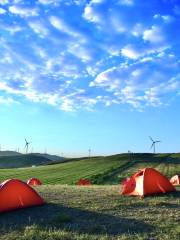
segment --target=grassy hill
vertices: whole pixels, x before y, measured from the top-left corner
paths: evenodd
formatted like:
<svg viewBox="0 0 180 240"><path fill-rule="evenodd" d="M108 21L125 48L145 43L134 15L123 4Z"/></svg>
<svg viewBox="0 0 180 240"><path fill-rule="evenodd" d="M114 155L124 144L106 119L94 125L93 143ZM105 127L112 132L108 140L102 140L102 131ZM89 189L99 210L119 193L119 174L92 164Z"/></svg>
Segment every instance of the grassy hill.
<svg viewBox="0 0 180 240"><path fill-rule="evenodd" d="M0 168L14 168L31 167L33 165L40 165L49 163L51 160L42 156L38 156L33 154L20 154L18 155L0 156Z"/></svg>
<svg viewBox="0 0 180 240"><path fill-rule="evenodd" d="M179 209L180 199L180 192L176 192L168 194L153 196L142 199L135 197L126 197L119 194L119 186L98 186L84 187L56 185L56 186L49 185L45 186L41 186L36 189L45 200L47 204L42 206L14 211L8 213L0 214L0 240L37 240L41 239L46 240L138 240L175 240L179 239L180 233L179 221L180 215Z"/></svg>
<svg viewBox="0 0 180 240"><path fill-rule="evenodd" d="M50 154L36 153L24 154L14 151L0 151L0 168L14 168L27 167L31 167L32 165L36 165L36 166L44 164L50 164L64 162L66 161L66 158L59 156Z"/></svg>
<svg viewBox="0 0 180 240"><path fill-rule="evenodd" d="M79 178L86 178L90 179L93 183L98 184L117 184L124 178L131 175L139 169L146 167L153 167L159 170L163 173L168 177L170 177L176 174L180 174L180 154L135 154L131 157L127 154L120 154L118 155L110 156L106 157L82 158L78 159L70 160L66 162L57 164L26 168L12 169L0 169L0 181L10 178L18 178L24 180L32 177L36 177L40 179L45 184L75 184ZM27 163L28 159L23 160ZM44 160L42 158L42 163ZM32 160L30 165L32 165Z"/></svg>
<svg viewBox="0 0 180 240"><path fill-rule="evenodd" d="M33 155L44 157L52 161L54 161L59 162L67 160L66 159L66 158L60 156L48 154L46 153L42 154L44 153L33 153Z"/></svg>
<svg viewBox="0 0 180 240"><path fill-rule="evenodd" d="M0 156L16 156L21 155L21 153L14 151L0 151Z"/></svg>

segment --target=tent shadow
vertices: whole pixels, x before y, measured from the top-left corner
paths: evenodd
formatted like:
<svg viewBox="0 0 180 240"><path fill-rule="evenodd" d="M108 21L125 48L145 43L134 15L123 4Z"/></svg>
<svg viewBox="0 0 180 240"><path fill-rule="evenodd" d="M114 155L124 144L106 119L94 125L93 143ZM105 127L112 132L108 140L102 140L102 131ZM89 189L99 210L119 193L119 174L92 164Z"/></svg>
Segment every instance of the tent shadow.
<svg viewBox="0 0 180 240"><path fill-rule="evenodd" d="M161 194L155 194L148 196L146 196L146 198L150 197L154 197L152 196L157 197L163 197L161 198L167 197L180 198L180 190L179 192L176 188L176 191L172 192L168 192L164 194L163 193Z"/></svg>
<svg viewBox="0 0 180 240"><path fill-rule="evenodd" d="M130 218L121 218L120 216L116 216L108 214L93 212L92 211L66 207L58 204L49 203L39 207L30 208L13 211L8 213L4 213L0 215L0 228L1 232L8 233L14 230L22 229L27 226L36 225L42 229L52 229L71 231L76 232L80 234L98 234L117 235L125 233L146 233L151 231L154 227L142 221L136 219Z"/></svg>

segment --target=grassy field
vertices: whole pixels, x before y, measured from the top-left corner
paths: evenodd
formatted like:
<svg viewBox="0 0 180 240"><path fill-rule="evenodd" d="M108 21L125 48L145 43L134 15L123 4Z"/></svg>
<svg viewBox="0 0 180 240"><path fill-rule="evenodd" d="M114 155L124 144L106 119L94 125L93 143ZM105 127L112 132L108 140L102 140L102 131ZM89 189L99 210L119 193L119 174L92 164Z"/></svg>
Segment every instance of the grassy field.
<svg viewBox="0 0 180 240"><path fill-rule="evenodd" d="M151 154L135 154L131 157L127 154L120 154L112 156L105 157L101 157L73 159L66 160L67 162L55 164L40 166L33 168L32 167L26 168L4 169L0 169L0 181L2 181L11 178L18 178L22 180L27 180L28 178L35 177L39 178L44 184L74 184L81 178L86 178L90 179L93 183L98 184L117 184L124 178L131 175L140 169L146 167L153 167L155 168L170 178L172 176L180 173L180 154L159 154L155 155Z"/></svg>
<svg viewBox="0 0 180 240"><path fill-rule="evenodd" d="M38 177L44 184L36 189L45 200L48 203L43 206L14 211L7 213L0 214L0 240L37 240L41 239L46 240L130 240L176 240L180 239L180 213L179 209L180 203L180 191L168 194L151 196L143 199L136 197L126 197L120 195L120 187L119 182L124 178L131 175L139 169L146 167L154 167L160 171L168 177L180 173L180 154L134 154L132 157L127 154L113 155L115 156L73 159L70 159L63 163L46 165L37 167L6 169L0 169L0 181L10 178L18 178L24 180L33 177ZM80 178L87 178L97 185L86 187L71 186Z"/></svg>
<svg viewBox="0 0 180 240"><path fill-rule="evenodd" d="M82 178L87 178L91 179L95 182L102 178L105 175L107 175L115 170L120 168L125 165L129 161L125 158L121 157L116 158L100 157L101 158L82 159L77 161L73 161L65 163L56 164L32 168L7 169L0 169L0 181L10 178L18 178L23 180L27 180L29 178L33 177L37 177L41 179L44 184L59 184L57 183L66 184L75 184L79 178L84 177Z"/></svg>
<svg viewBox="0 0 180 240"><path fill-rule="evenodd" d="M180 192L170 193L171 194L151 196L143 199L135 197L129 197L121 196L119 186L99 186L83 187L56 185L49 185L36 188L48 203L43 206L19 210L8 213L0 214L0 239L17 240L37 240L41 239L46 240L113 240L176 240L180 239L180 225L179 227L180 215L179 207L180 205Z"/></svg>

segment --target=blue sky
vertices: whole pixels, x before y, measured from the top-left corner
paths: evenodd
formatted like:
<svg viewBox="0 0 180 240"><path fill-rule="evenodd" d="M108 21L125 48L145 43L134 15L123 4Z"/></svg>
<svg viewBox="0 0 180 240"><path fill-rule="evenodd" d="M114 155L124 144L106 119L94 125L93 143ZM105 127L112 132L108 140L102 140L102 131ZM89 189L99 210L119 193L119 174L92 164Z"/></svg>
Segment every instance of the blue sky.
<svg viewBox="0 0 180 240"><path fill-rule="evenodd" d="M153 0L149 1L135 0L41 0L34 1L12 0L0 0L0 133L0 143L3 149L14 150L18 148L23 151L25 137L32 142L31 147L34 152L44 152L46 148L49 153L62 154L66 156L78 156L87 155L89 147L94 155L110 154L130 151L139 152L149 152L150 142L148 135L163 141L158 146L158 152L179 152L179 127L180 82L180 36L180 0Z"/></svg>

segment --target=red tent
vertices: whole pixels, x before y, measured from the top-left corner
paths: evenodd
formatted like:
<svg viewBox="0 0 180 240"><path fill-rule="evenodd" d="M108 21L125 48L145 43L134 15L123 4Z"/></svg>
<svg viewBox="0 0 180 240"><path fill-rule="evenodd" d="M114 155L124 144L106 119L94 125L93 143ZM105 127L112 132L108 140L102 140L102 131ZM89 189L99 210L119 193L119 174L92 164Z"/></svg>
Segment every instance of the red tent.
<svg viewBox="0 0 180 240"><path fill-rule="evenodd" d="M174 185L180 185L180 176L177 175L173 176L170 180L170 182Z"/></svg>
<svg viewBox="0 0 180 240"><path fill-rule="evenodd" d="M37 186L38 185L42 185L42 183L39 179L35 178L32 178L28 180L27 183L29 185Z"/></svg>
<svg viewBox="0 0 180 240"><path fill-rule="evenodd" d="M170 183L168 179L159 172L156 170L152 168L144 168L136 173L128 180L123 183L125 184L122 184L122 190L121 194L125 195L144 196L159 193L164 193L169 192L176 191L172 184Z"/></svg>
<svg viewBox="0 0 180 240"><path fill-rule="evenodd" d="M9 179L11 180L7 180L0 184L0 212L4 212L16 209L29 207L39 205L41 205L45 203L43 199L40 197L36 191L25 183L17 179Z"/></svg>
<svg viewBox="0 0 180 240"><path fill-rule="evenodd" d="M92 185L91 181L87 179L80 179L77 183L77 185L80 185L78 186L83 185Z"/></svg>

